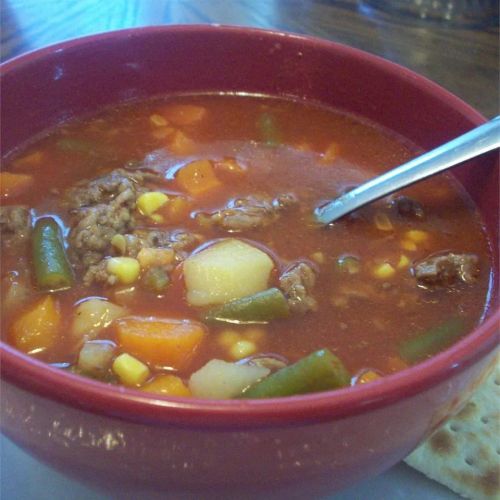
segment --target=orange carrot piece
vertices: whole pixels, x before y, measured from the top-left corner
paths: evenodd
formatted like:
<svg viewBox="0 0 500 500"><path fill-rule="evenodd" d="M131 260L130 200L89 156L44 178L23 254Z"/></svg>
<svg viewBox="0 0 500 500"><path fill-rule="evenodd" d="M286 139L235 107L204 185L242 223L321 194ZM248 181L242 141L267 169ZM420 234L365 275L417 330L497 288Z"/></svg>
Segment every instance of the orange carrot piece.
<svg viewBox="0 0 500 500"><path fill-rule="evenodd" d="M170 198L168 202L162 207L158 210L158 214L162 215L165 221L171 223L175 223L180 222L186 218L191 210L192 204L186 197L182 196L177 196Z"/></svg>
<svg viewBox="0 0 500 500"><path fill-rule="evenodd" d="M127 317L115 321L118 342L123 350L144 361L157 366L168 367L180 370L185 369L189 364L206 334L206 329L202 324L188 320L165 319L150 317Z"/></svg>
<svg viewBox="0 0 500 500"><path fill-rule="evenodd" d="M196 160L186 165L178 171L176 178L181 188L188 192L190 195L197 196L221 186L222 184L215 174L211 161L207 160Z"/></svg>
<svg viewBox="0 0 500 500"><path fill-rule="evenodd" d="M179 377L172 375L158 375L151 381L142 386L141 390L148 392L171 396L187 397L191 397L191 392L189 389Z"/></svg>
<svg viewBox="0 0 500 500"><path fill-rule="evenodd" d="M207 112L206 108L200 106L184 104L180 104L176 105L170 105L164 108L162 113L164 117L175 125L180 126L192 125L202 120L206 116Z"/></svg>
<svg viewBox="0 0 500 500"><path fill-rule="evenodd" d="M185 156L190 154L194 151L195 147L194 141L187 136L180 130L176 130L173 134L170 135L171 138L167 148L173 153L180 156Z"/></svg>
<svg viewBox="0 0 500 500"><path fill-rule="evenodd" d="M8 198L17 196L23 193L33 185L34 180L31 175L23 174L16 174L9 172L0 172L0 192L2 198Z"/></svg>
<svg viewBox="0 0 500 500"><path fill-rule="evenodd" d="M52 295L47 295L19 317L13 324L9 333L12 342L18 349L28 354L36 354L44 351L52 347L57 340L61 321L61 317L59 305Z"/></svg>

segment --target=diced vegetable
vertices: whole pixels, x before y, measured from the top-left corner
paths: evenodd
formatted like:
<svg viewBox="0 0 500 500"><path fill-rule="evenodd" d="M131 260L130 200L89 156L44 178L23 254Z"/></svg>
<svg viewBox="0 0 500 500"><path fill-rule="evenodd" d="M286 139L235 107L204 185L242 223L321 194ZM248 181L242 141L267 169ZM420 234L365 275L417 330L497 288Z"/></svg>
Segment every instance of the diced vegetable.
<svg viewBox="0 0 500 500"><path fill-rule="evenodd" d="M168 204L163 207L160 212L168 222L172 223L176 223L181 221L185 218L187 218L189 213L191 209L191 203L186 197L182 196L170 197Z"/></svg>
<svg viewBox="0 0 500 500"><path fill-rule="evenodd" d="M53 296L47 295L19 317L13 324L10 331L10 337L14 346L20 350L28 354L37 354L49 349L55 344L58 339L61 321L59 304Z"/></svg>
<svg viewBox="0 0 500 500"><path fill-rule="evenodd" d="M192 196L198 196L221 186L222 184L216 176L211 161L207 160L197 160L187 164L178 171L176 179L180 187Z"/></svg>
<svg viewBox="0 0 500 500"><path fill-rule="evenodd" d="M45 155L43 151L38 150L34 152L16 159L13 163L15 169L22 169L26 167L32 168L41 165Z"/></svg>
<svg viewBox="0 0 500 500"><path fill-rule="evenodd" d="M376 266L373 272L374 276L380 279L388 279L394 276L395 272L396 272L394 268L391 264L385 262Z"/></svg>
<svg viewBox="0 0 500 500"><path fill-rule="evenodd" d="M316 263L320 264L324 264L326 260L325 254L323 252L319 251L316 252L312 253L310 257L311 257L312 261L313 259Z"/></svg>
<svg viewBox="0 0 500 500"><path fill-rule="evenodd" d="M411 364L418 362L440 351L458 339L465 332L465 326L461 317L453 317L445 322L412 339L406 341L401 344L399 350L401 357L406 361Z"/></svg>
<svg viewBox="0 0 500 500"><path fill-rule="evenodd" d="M165 193L155 191L141 194L137 200L137 208L139 209L140 213L147 216L151 216L153 214L167 202L169 198Z"/></svg>
<svg viewBox="0 0 500 500"><path fill-rule="evenodd" d="M342 272L353 275L359 272L361 267L359 259L356 257L348 255L344 255L337 259L337 268Z"/></svg>
<svg viewBox="0 0 500 500"><path fill-rule="evenodd" d="M251 295L267 289L270 273L274 266L273 262L269 256L261 250L240 240L234 239L226 239L190 256L183 264L184 277L187 290L187 302L193 306L202 306L223 304L232 300Z"/></svg>
<svg viewBox="0 0 500 500"><path fill-rule="evenodd" d="M17 196L23 193L29 189L33 185L34 181L33 176L25 174L17 174L9 172L0 172L0 194L2 198L8 198Z"/></svg>
<svg viewBox="0 0 500 500"><path fill-rule="evenodd" d="M74 280L73 272L68 260L64 246L61 231L57 222L52 217L44 217L37 220L33 231L32 240L32 257L37 287L43 290L60 290L70 288Z"/></svg>
<svg viewBox="0 0 500 500"><path fill-rule="evenodd" d="M382 231L388 232L389 231L393 231L394 229L393 225L387 214L386 214L382 212L377 212L374 217L374 223L377 228L378 229Z"/></svg>
<svg viewBox="0 0 500 500"><path fill-rule="evenodd" d="M191 396L191 392L189 389L179 377L172 375L163 375L165 374L157 376L151 381L145 384L141 387L141 390L148 392L160 394L168 396L189 397Z"/></svg>
<svg viewBox="0 0 500 500"><path fill-rule="evenodd" d="M397 267L399 269L403 269L409 267L410 263L411 263L409 258L406 255L402 254L398 262Z"/></svg>
<svg viewBox="0 0 500 500"><path fill-rule="evenodd" d="M168 125L169 123L164 117L158 114L151 114L149 118L151 124L157 127L164 127Z"/></svg>
<svg viewBox="0 0 500 500"><path fill-rule="evenodd" d="M84 373L91 376L98 377L104 376L111 366L116 346L113 342L104 340L86 341L80 350L77 363L78 368Z"/></svg>
<svg viewBox="0 0 500 500"><path fill-rule="evenodd" d="M171 152L177 155L182 156L188 155L192 153L195 149L195 145L194 141L187 136L181 130L176 130L172 135L168 146Z"/></svg>
<svg viewBox="0 0 500 500"><path fill-rule="evenodd" d="M141 385L150 377L150 371L147 365L127 353L122 353L114 361L112 365L113 370L123 384L132 387Z"/></svg>
<svg viewBox="0 0 500 500"><path fill-rule="evenodd" d="M175 254L173 250L169 248L142 248L139 252L137 256L141 268L145 269L158 266L166 266L173 263L175 258Z"/></svg>
<svg viewBox="0 0 500 500"><path fill-rule="evenodd" d="M140 272L140 265L138 260L130 257L115 257L107 259L107 271L116 277L121 284L130 284L135 282L139 276Z"/></svg>
<svg viewBox="0 0 500 500"><path fill-rule="evenodd" d="M281 397L315 392L339 388L350 385L351 376L338 357L325 348L311 354L295 363L276 372L252 386L243 393L242 398L248 398Z"/></svg>
<svg viewBox="0 0 500 500"><path fill-rule="evenodd" d="M364 384L377 380L381 378L380 374L373 370L366 370L358 377L357 378L356 383L359 384Z"/></svg>
<svg viewBox="0 0 500 500"><path fill-rule="evenodd" d="M152 130L151 135L156 139L160 140L165 139L171 135L175 133L175 129L172 127L166 126L162 126L164 127L157 127L156 126L154 130Z"/></svg>
<svg viewBox="0 0 500 500"><path fill-rule="evenodd" d="M244 358L253 354L257 351L257 347L254 342L247 340L239 340L233 344L229 350L230 355L233 359L238 360Z"/></svg>
<svg viewBox="0 0 500 500"><path fill-rule="evenodd" d="M122 349L154 365L174 368L180 370L185 369L190 363L206 334L206 329L202 324L188 320L167 319L151 317L129 317L120 319L115 322L118 342Z"/></svg>
<svg viewBox="0 0 500 500"><path fill-rule="evenodd" d="M189 382L189 387L194 397L214 399L227 399L238 396L242 393L242 391L270 373L269 369L264 367L247 364L235 364L220 360L215 359L210 361L200 369L191 375Z"/></svg>
<svg viewBox="0 0 500 500"><path fill-rule="evenodd" d="M16 273L9 273L3 280L6 291L0 303L3 314L9 313L9 314L14 312L26 304L32 293L31 287L28 286L25 280Z"/></svg>
<svg viewBox="0 0 500 500"><path fill-rule="evenodd" d="M426 241L429 237L429 233L425 231L419 230L410 230L405 233L406 238L416 243L420 243Z"/></svg>
<svg viewBox="0 0 500 500"><path fill-rule="evenodd" d="M277 124L275 119L273 115L267 112L263 112L260 116L258 120L257 126L262 139L267 145L272 146L276 146L282 142L281 135Z"/></svg>
<svg viewBox="0 0 500 500"><path fill-rule="evenodd" d="M89 340L95 339L100 332L111 324L115 320L128 314L128 310L125 308L103 299L95 298L83 301L79 304L75 310L74 317L71 329L71 334L76 338L85 338Z"/></svg>
<svg viewBox="0 0 500 500"><path fill-rule="evenodd" d="M331 142L327 147L325 151L322 156L322 160L325 162L329 162L334 160L335 159L339 156L340 148L337 142Z"/></svg>
<svg viewBox="0 0 500 500"><path fill-rule="evenodd" d="M395 372L408 368L408 364L404 361L398 356L391 356L387 358L386 363L386 371L389 372Z"/></svg>
<svg viewBox="0 0 500 500"><path fill-rule="evenodd" d="M150 267L144 274L142 278L142 282L145 288L155 293L160 293L164 292L170 283L170 279L165 269L161 267Z"/></svg>
<svg viewBox="0 0 500 500"><path fill-rule="evenodd" d="M127 242L125 237L121 234L117 234L112 237L112 238L110 242L113 247L117 251L122 255L125 254L127 247Z"/></svg>
<svg viewBox="0 0 500 500"><path fill-rule="evenodd" d="M228 349L232 347L232 345L239 341L241 336L237 331L228 329L229 330L224 330L218 334L217 338L217 342L220 346Z"/></svg>
<svg viewBox="0 0 500 500"><path fill-rule="evenodd" d="M409 251L415 251L417 250L417 246L415 242L409 239L403 239L400 244L402 249Z"/></svg>
<svg viewBox="0 0 500 500"><path fill-rule="evenodd" d="M185 104L178 104L174 105L169 105L162 110L162 114L175 125L180 126L191 125L201 121L207 114L206 108L200 106Z"/></svg>
<svg viewBox="0 0 500 500"><path fill-rule="evenodd" d="M288 303L283 293L278 288L270 288L270 289L248 296L233 300L219 307L209 310L205 316L205 321L215 321L240 324L261 323L266 323L274 319L287 318L289 315L289 308Z"/></svg>

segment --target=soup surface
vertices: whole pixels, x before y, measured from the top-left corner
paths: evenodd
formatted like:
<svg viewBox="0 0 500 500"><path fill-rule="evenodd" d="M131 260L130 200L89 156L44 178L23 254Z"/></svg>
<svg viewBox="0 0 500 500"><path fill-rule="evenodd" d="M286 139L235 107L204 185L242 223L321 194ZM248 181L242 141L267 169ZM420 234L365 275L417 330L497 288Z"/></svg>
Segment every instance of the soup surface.
<svg viewBox="0 0 500 500"><path fill-rule="evenodd" d="M95 117L64 124L10 155L3 161L1 223L2 237L2 335L5 340L30 355L76 373L168 395L219 398L281 396L369 382L424 359L450 345L480 322L485 309L491 274L488 243L475 208L461 188L444 174L349 215L328 227L317 227L312 216L313 208L369 178L414 157L420 151L403 139L364 120L329 109L284 99L234 95L198 95L163 98L108 108Z"/></svg>

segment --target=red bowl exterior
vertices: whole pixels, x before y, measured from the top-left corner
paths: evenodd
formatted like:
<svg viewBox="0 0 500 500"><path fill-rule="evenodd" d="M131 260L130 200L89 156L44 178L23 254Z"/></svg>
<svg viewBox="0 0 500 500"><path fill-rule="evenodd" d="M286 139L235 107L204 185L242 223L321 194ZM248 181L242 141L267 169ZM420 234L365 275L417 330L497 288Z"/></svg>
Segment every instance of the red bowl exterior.
<svg viewBox="0 0 500 500"><path fill-rule="evenodd" d="M452 412L462 404L489 367L498 338L497 274L494 276L488 318L475 331L443 353L415 367L365 386L304 396L260 401L209 401L157 398L133 390L110 386L64 373L23 355L5 344L1 345L2 396L1 423L3 432L31 453L75 477L119 491L129 491L132 498L147 491L177 494L189 490L218 495L262 490L300 498L315 492L336 490L384 470L400 460ZM406 69L369 54L337 44L301 36L243 28L203 26L144 27L92 36L55 45L8 61L1 66L2 106L2 146L6 152L43 130L73 116L91 113L106 105L147 96L175 92L231 91L293 96L348 110L396 131L427 150L485 121L476 111L440 87ZM482 156L480 170L470 161L456 173L479 207L492 242L498 241L498 162L495 155ZM498 271L497 249L491 253Z"/></svg>

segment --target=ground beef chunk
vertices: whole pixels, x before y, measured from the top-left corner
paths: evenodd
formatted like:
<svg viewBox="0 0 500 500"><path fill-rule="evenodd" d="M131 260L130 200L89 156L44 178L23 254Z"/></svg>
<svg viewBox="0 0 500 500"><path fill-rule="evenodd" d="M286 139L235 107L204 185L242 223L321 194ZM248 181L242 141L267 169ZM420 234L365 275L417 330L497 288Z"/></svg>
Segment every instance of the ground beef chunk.
<svg viewBox="0 0 500 500"><path fill-rule="evenodd" d="M297 204L297 199L291 194L282 194L273 199L266 195L252 195L244 198L232 199L225 208L209 214L201 213L197 215L198 222L203 226L218 226L230 232L238 232L268 226L277 220L280 216L281 212Z"/></svg>
<svg viewBox="0 0 500 500"><path fill-rule="evenodd" d="M2 237L2 242L5 248L14 248L24 244L28 239L31 232L31 216L29 208L25 206L8 206L0 206L0 233Z"/></svg>
<svg viewBox="0 0 500 500"><path fill-rule="evenodd" d="M423 219L425 214L423 208L421 204L415 200L406 196L398 196L392 201L391 205L396 209L397 213L403 217L414 219Z"/></svg>
<svg viewBox="0 0 500 500"><path fill-rule="evenodd" d="M317 308L317 302L311 294L313 288L316 280L316 276L315 272L311 266L304 262L300 262L295 264L282 274L279 280L279 284L287 299L290 309L294 313L303 314L309 311L315 311Z"/></svg>
<svg viewBox="0 0 500 500"><path fill-rule="evenodd" d="M458 254L450 253L446 255L433 256L417 264L414 268L414 273L418 283L427 286L450 286L460 280L466 283L470 283L474 282L479 272L478 265L478 256L471 254Z"/></svg>
<svg viewBox="0 0 500 500"><path fill-rule="evenodd" d="M79 182L75 187L67 191L66 199L70 208L78 208L98 205L108 203L123 193L129 191L137 197L138 192L142 191L142 185L148 180L158 179L157 175L149 172L139 171L128 171L124 169L116 169L101 177L88 181Z"/></svg>

